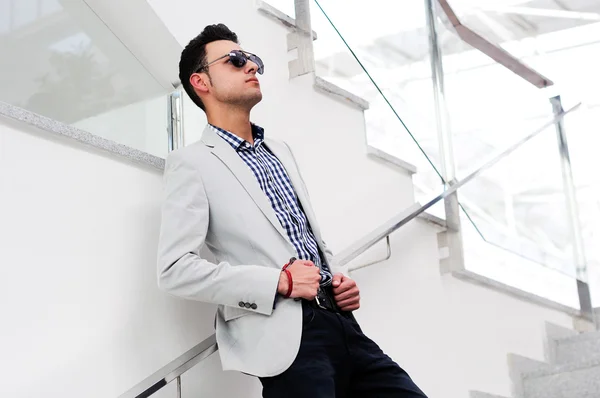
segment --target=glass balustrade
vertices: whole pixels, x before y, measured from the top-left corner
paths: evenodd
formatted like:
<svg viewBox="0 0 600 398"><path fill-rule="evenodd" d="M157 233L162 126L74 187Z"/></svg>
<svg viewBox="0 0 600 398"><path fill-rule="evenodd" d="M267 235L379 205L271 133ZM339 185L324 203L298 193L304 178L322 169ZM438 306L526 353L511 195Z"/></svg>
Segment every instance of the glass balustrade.
<svg viewBox="0 0 600 398"><path fill-rule="evenodd" d="M5 102L82 129L94 134L158 156L165 156L167 152L166 88L162 87L84 1L32 0L0 2L0 52L7 61L0 64L0 101Z"/></svg>
<svg viewBox="0 0 600 398"><path fill-rule="evenodd" d="M423 3L395 3L383 0L372 2L319 0L312 2L312 27L319 35L314 44L317 75L369 101L370 109L365 112L368 144L416 165L419 171L413 178L417 200L440 190L441 160L436 122L428 33ZM540 285L556 283L565 289L548 289L555 294L553 300L577 306L577 292L574 281L577 276L570 222L555 129L552 125L541 134L459 191L459 198L463 213L467 266L479 273L542 296L550 296ZM463 41L449 25L440 9L436 24L444 71L444 100L447 107L453 144L455 171L459 180L495 153L516 142L553 118L553 112L549 99L558 90L538 88ZM510 41L500 34L489 11L474 13L460 6L457 13L465 25L470 23L494 44L506 49L534 68L540 67L546 76L552 78L554 69L542 66L532 46L531 36L517 35ZM558 34L545 26L537 40L548 45L548 36ZM542 273L534 277L516 274L508 268L521 269L527 273L538 267ZM597 210L598 201L588 200L583 212ZM589 242L594 235L589 227L584 239ZM438 205L435 214L443 214L443 207ZM569 92L571 98L580 99L578 94ZM497 263L477 260L498 259ZM570 119L578 119L577 112Z"/></svg>

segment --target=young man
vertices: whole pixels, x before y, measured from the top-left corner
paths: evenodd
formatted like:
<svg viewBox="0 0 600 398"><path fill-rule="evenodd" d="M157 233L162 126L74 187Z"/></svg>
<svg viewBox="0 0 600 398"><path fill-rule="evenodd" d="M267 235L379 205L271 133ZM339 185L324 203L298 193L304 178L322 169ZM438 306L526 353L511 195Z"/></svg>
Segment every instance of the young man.
<svg viewBox="0 0 600 398"><path fill-rule="evenodd" d="M263 129L250 123L250 111L262 98L258 76L264 72L264 64L258 56L242 50L234 33L222 24L208 26L181 52L180 79L188 95L207 114L208 124L199 142L173 152L168 157L165 170L165 196L158 253L158 283L161 288L176 296L217 304L216 332L223 369L239 371L260 377L264 397L306 398L328 397L426 397L405 372L364 335L352 314L360 305L359 289L343 268L336 266L322 238L306 189L291 151L285 143L266 138ZM200 257L200 249L206 243L218 262L212 263Z"/></svg>

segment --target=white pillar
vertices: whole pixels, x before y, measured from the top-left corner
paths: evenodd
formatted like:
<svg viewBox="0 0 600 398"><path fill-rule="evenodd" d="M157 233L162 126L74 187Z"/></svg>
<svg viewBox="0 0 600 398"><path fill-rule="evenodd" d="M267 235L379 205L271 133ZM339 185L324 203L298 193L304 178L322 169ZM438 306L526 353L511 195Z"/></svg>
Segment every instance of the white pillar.
<svg viewBox="0 0 600 398"><path fill-rule="evenodd" d="M315 65L313 43L313 36L311 24L310 5L310 0L295 0L296 27L296 31L288 35L288 49L296 48L298 53L297 59L293 60L289 62L290 78L291 78L315 72Z"/></svg>

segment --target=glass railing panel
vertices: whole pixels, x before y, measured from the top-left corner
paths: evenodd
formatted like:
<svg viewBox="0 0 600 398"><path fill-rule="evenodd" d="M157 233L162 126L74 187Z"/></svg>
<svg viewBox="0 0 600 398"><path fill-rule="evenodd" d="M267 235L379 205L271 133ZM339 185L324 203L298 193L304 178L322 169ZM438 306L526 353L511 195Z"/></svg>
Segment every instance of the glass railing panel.
<svg viewBox="0 0 600 398"><path fill-rule="evenodd" d="M0 20L0 53L12 62L2 62L0 68L0 100L67 124L82 128L94 134L161 156L166 153L166 91L125 46L83 1L62 2L54 0L25 0L21 1L3 2Z"/></svg>
<svg viewBox="0 0 600 398"><path fill-rule="evenodd" d="M465 231L465 250L468 266L476 272L519 288L570 305L578 304L575 284L576 268L570 222L564 189L556 134L552 126L461 190L458 196L464 211L462 224ZM463 41L449 25L441 9L436 25L442 49L445 95L450 117L456 169L459 180L484 159L527 135L552 118L553 114L548 97L556 93L555 89L539 89ZM467 5L454 9L463 24L512 54L547 77L556 80L553 72L540 63L535 51L530 51L534 40L546 40L548 32L542 30L536 33L511 35L505 35L497 21L481 10L469 9ZM480 256L481 261L473 260L474 253Z"/></svg>
<svg viewBox="0 0 600 398"><path fill-rule="evenodd" d="M569 2L568 6L564 6L559 2L529 2L521 4L509 4L505 1L498 0L482 2L454 0L448 0L462 24L491 42L499 45L518 58L525 60L528 65L539 67L536 61L549 57L563 50L598 42L598 29L600 29L600 8L594 2ZM542 73L556 82L558 75L572 72L552 67L552 63L544 61ZM586 68L587 66L573 64L577 68ZM585 56L591 58L592 53Z"/></svg>
<svg viewBox="0 0 600 398"><path fill-rule="evenodd" d="M436 24L441 51L444 71L444 88L452 134L456 172L459 177L470 171L481 159L517 141L543 123L538 120L549 120L553 115L547 90L538 88L461 39L450 25L443 11L437 6L438 17ZM463 18L459 11L459 17L465 26L472 28L468 24L472 19L469 14ZM506 46L504 42L494 43L501 47ZM528 59L521 60L528 65Z"/></svg>
<svg viewBox="0 0 600 398"><path fill-rule="evenodd" d="M600 244L600 185L600 178L597 173L600 168L600 158L597 152L597 148L590 134L590 126L597 126L600 122L600 113L596 107L588 102L580 111L566 116L564 126L567 133L571 163L576 191L584 251L587 262L588 279L592 298L593 307L600 307Z"/></svg>
<svg viewBox="0 0 600 398"><path fill-rule="evenodd" d="M519 250L521 254L537 262L542 254L544 264L572 276L576 276L573 254L573 239L563 183L561 166L554 129L551 127L525 144L503 160L462 189L460 196L460 200L481 233L488 242L513 250Z"/></svg>
<svg viewBox="0 0 600 398"><path fill-rule="evenodd" d="M573 174L578 198L582 231L591 284L597 281L592 289L595 305L600 305L600 271L597 266L600 262L597 243L600 236L600 201L597 196L599 181L593 170L598 170L600 165L590 143L589 126L597 125L600 120L600 76L597 72L600 68L600 58L594 56L600 51L600 15L597 8L575 3L569 5L568 11L556 3L546 3L542 6L531 3L524 7L506 5L501 2L467 3L451 0L450 4L454 6L463 24L509 52L554 81L555 85L554 91L561 94L564 103L582 101L582 110L567 116L567 132L572 154ZM499 95L499 105L510 106L505 111L526 120L549 109L544 110L545 100L532 98L524 90L518 91L509 86L506 91L501 86L494 89L493 96ZM513 117L503 118L500 112L500 120L489 124L490 137L500 137L514 132L524 124ZM465 145L456 145L456 149L469 148L468 142L476 142L467 136ZM458 154L459 167L467 158ZM453 123L458 115L454 108ZM449 91L449 98L458 98ZM487 75L493 81L494 73ZM455 137L455 145L461 140ZM458 104L453 99L450 104ZM449 66L445 62L446 72Z"/></svg>
<svg viewBox="0 0 600 398"><path fill-rule="evenodd" d="M579 301L576 282L572 272L566 273L559 271L544 264L539 261L533 261L519 253L524 251L513 247L509 250L504 247L489 243L482 239L479 232L467 218L464 212L461 212L461 218L465 268L469 271L509 286L573 308L579 308Z"/></svg>
<svg viewBox="0 0 600 398"><path fill-rule="evenodd" d="M168 153L167 121L167 95L163 94L135 103L115 108L103 113L72 122L71 125L99 136L157 156L165 158Z"/></svg>
<svg viewBox="0 0 600 398"><path fill-rule="evenodd" d="M312 26L319 38L314 42L316 70L318 76L367 100L371 106L365 113L368 144L398 158L415 165L419 172L413 177L416 195L419 200L438 188L441 181L439 174L439 152L430 65L428 37L423 2L392 2L385 0L377 0L373 2L320 0L311 2ZM360 20L360 29L356 28Z"/></svg>

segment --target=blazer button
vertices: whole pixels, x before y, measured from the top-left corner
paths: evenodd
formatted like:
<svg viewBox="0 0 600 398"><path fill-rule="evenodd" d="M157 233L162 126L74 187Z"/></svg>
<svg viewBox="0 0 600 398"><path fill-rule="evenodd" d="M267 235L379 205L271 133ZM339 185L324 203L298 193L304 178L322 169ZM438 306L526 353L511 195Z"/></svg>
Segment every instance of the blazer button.
<svg viewBox="0 0 600 398"><path fill-rule="evenodd" d="M251 304L249 303L245 303L245 308L251 308Z"/></svg>
<svg viewBox="0 0 600 398"><path fill-rule="evenodd" d="M244 308L245 307L245 303L241 301L237 304L241 307Z"/></svg>
<svg viewBox="0 0 600 398"><path fill-rule="evenodd" d="M254 302L251 306L252 309L255 310L257 309L257 306Z"/></svg>

